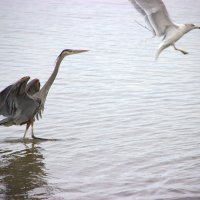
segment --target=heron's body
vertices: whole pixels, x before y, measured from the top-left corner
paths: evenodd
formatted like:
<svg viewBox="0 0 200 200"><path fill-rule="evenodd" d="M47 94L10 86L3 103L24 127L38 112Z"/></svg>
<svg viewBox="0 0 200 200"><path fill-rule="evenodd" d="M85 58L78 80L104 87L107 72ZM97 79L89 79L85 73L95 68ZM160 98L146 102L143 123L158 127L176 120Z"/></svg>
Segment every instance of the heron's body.
<svg viewBox="0 0 200 200"><path fill-rule="evenodd" d="M36 138L33 133L33 125L36 117L38 119L44 109L44 105L49 91L56 77L61 63L65 56L85 52L88 50L74 50L66 49L61 52L56 61L56 64L53 72L47 81L40 90L40 83L38 79L34 79L28 83L29 77L24 77L19 80L15 83L5 88L0 94L0 115L2 115L6 118L0 121L0 126L4 126L21 125L26 124L26 130L24 135L24 139L28 130L31 125L32 127L32 138Z"/></svg>
<svg viewBox="0 0 200 200"><path fill-rule="evenodd" d="M148 28L153 34L155 36L159 37L163 36L163 40L159 46L156 56L156 60L157 59L161 52L165 49L170 46L173 46L175 50L182 52L183 54L187 54L187 52L182 50L175 47L175 43L185 34L190 31L194 29L199 29L200 27L193 24L180 24L180 25L173 23L162 0L130 0L138 12L142 14L144 16L146 23L147 21Z"/></svg>
<svg viewBox="0 0 200 200"><path fill-rule="evenodd" d="M14 99L16 106L14 113L1 121L0 124L1 125L8 126L17 125L21 125L25 124L33 119L33 117L37 112L39 108L40 104L40 101L38 101L27 96L23 96L25 97L21 97Z"/></svg>

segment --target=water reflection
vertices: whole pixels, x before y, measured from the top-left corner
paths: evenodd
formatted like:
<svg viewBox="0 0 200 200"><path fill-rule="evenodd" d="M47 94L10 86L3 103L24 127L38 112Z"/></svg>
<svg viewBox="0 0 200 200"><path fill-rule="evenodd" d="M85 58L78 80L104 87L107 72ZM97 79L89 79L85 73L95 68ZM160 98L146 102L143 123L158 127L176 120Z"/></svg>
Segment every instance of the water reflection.
<svg viewBox="0 0 200 200"><path fill-rule="evenodd" d="M0 186L0 191L1 195L0 196L4 199L14 199L12 198L29 199L33 197L35 199L41 199L41 196L47 195L48 191L47 190L47 185L46 176L47 176L44 163L44 157L41 151L43 150L39 147L35 147L33 142L29 148L25 143L25 148L22 150L11 152L8 150L0 150L0 156L2 161L0 165L0 176L2 180Z"/></svg>

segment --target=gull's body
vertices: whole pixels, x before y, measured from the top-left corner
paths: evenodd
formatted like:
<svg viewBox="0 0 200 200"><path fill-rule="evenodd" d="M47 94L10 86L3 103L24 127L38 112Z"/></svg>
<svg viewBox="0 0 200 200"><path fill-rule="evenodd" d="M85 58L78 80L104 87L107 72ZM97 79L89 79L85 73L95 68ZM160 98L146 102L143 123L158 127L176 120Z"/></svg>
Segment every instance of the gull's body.
<svg viewBox="0 0 200 200"><path fill-rule="evenodd" d="M162 0L130 0L138 12L142 14L144 16L146 23L147 21L148 29L153 33L153 37L154 36L160 37L163 36L163 39L160 45L156 54L156 59L158 58L161 52L165 49L170 46L173 46L175 50L182 52L183 54L187 54L187 52L182 50L175 47L175 43L185 34L190 31L194 29L199 29L200 27L193 24L177 24L173 23Z"/></svg>
<svg viewBox="0 0 200 200"><path fill-rule="evenodd" d="M51 75L47 81L40 90L40 83L38 79L34 79L28 83L30 77L24 77L19 80L13 84L5 88L0 94L0 115L3 115L5 118L0 121L0 126L4 126L21 125L26 124L26 128L24 136L24 139L30 126L32 126L32 138L34 139L36 138L33 133L33 125L36 117L38 119L44 109L44 105L49 91L57 75L60 65L62 61L66 56L79 53L85 52L88 50L74 50L66 49L61 52L56 61L56 64L53 71ZM42 138L37 138L40 139Z"/></svg>

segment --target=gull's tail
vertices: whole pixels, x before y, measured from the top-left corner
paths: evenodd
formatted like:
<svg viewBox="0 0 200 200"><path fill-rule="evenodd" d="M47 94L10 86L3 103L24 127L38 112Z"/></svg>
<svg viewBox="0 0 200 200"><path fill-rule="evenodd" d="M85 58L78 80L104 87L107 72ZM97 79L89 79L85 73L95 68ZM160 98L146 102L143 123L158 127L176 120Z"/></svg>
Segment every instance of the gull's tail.
<svg viewBox="0 0 200 200"><path fill-rule="evenodd" d="M161 43L156 54L155 59L156 60L157 60L162 51L169 46L169 45Z"/></svg>

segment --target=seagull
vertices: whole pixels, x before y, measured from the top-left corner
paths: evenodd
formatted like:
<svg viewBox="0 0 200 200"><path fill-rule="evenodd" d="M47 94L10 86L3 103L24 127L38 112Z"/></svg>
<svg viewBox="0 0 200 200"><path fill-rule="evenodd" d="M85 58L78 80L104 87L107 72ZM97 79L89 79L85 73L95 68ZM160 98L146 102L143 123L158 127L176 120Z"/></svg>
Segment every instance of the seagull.
<svg viewBox="0 0 200 200"><path fill-rule="evenodd" d="M162 51L170 46L173 46L175 50L179 51L184 54L188 54L189 53L185 51L176 47L175 44L183 35L194 29L200 29L200 27L196 25L192 24L177 24L173 23L162 0L130 0L133 5L138 12L143 15L147 24L146 28L152 32L154 37L155 36L159 37L163 36L162 42L161 43L158 48L155 59L156 61Z"/></svg>

